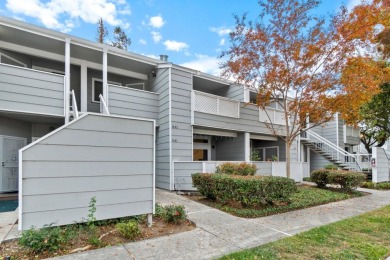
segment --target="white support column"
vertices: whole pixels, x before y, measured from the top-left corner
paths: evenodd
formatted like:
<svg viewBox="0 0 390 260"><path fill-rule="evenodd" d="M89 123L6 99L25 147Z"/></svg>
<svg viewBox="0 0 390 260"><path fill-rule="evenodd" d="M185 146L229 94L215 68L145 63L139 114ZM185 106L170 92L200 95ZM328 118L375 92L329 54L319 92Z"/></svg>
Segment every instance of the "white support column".
<svg viewBox="0 0 390 260"><path fill-rule="evenodd" d="M66 125L69 121L70 107L70 40L71 39L67 38L65 40L65 87L64 91L65 105L65 123Z"/></svg>
<svg viewBox="0 0 390 260"><path fill-rule="evenodd" d="M102 77L103 85L103 96L105 100L107 106L108 108L108 87L107 82L108 84L107 75L107 49L105 46L103 49L103 63L102 61L103 67L103 73Z"/></svg>
<svg viewBox="0 0 390 260"><path fill-rule="evenodd" d="M297 161L300 162L301 162L301 157L302 159L301 152L301 137L302 136L298 135L297 146Z"/></svg>
<svg viewBox="0 0 390 260"><path fill-rule="evenodd" d="M86 62L84 59L81 63L80 78L80 96L81 108L81 112L87 112L87 106L88 102L87 93L87 88L88 84L87 79L87 67Z"/></svg>
<svg viewBox="0 0 390 260"><path fill-rule="evenodd" d="M250 101L250 93L249 88L245 87L243 87L244 89L244 102L245 102L249 103Z"/></svg>
<svg viewBox="0 0 390 260"><path fill-rule="evenodd" d="M337 147L339 147L339 118L338 113L335 114L336 128L336 139ZM337 157L338 161L340 159L339 152L337 152Z"/></svg>
<svg viewBox="0 0 390 260"><path fill-rule="evenodd" d="M250 161L250 133L246 133L244 134L245 150L245 161L248 162Z"/></svg>

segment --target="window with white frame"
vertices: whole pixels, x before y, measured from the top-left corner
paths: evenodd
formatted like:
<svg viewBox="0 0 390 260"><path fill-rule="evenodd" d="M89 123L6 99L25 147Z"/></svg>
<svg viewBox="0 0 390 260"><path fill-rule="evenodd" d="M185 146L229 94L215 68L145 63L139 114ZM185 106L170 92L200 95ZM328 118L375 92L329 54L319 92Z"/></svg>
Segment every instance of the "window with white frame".
<svg viewBox="0 0 390 260"><path fill-rule="evenodd" d="M260 161L279 161L279 147L275 146L273 147L264 147L254 148L255 151L258 151L258 156L259 154Z"/></svg>
<svg viewBox="0 0 390 260"><path fill-rule="evenodd" d="M92 102L99 103L100 103L100 97L99 99L100 94L103 94L103 83L102 79L94 78L92 78ZM117 85L121 86L122 84L117 82L109 81L108 80L108 84Z"/></svg>
<svg viewBox="0 0 390 260"><path fill-rule="evenodd" d="M129 88L132 88L141 90L145 90L145 88L144 83L132 83L124 85Z"/></svg>
<svg viewBox="0 0 390 260"><path fill-rule="evenodd" d="M3 53L0 52L0 63L2 63L15 66L23 67L27 67L27 64L24 63Z"/></svg>

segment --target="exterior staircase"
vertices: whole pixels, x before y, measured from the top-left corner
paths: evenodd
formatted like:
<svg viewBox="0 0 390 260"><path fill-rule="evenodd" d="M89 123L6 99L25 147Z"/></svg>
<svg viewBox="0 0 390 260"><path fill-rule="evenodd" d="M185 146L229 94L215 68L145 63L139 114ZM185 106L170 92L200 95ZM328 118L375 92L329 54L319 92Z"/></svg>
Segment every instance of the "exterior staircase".
<svg viewBox="0 0 390 260"><path fill-rule="evenodd" d="M363 168L360 162L360 155L352 154L347 152L343 149L324 138L311 130L307 130L304 135L301 139L301 143L308 147L316 153L321 155L328 160L333 164L339 168L343 170L350 170L362 172ZM369 154L363 156L366 156L369 158Z"/></svg>

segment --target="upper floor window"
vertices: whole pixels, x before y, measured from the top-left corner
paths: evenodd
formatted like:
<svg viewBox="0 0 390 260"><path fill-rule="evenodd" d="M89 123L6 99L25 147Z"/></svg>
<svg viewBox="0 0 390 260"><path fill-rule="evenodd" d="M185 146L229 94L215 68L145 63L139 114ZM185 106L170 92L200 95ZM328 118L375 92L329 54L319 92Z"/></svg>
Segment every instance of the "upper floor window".
<svg viewBox="0 0 390 260"><path fill-rule="evenodd" d="M92 81L92 102L96 102L99 103L100 101L100 97L99 99L100 94L103 94L103 82L101 79L93 78ZM123 84L116 82L108 81L108 84L117 85L121 86Z"/></svg>
<svg viewBox="0 0 390 260"><path fill-rule="evenodd" d="M27 67L28 66L24 63L18 60L7 55L0 52L0 63L2 63L15 66L23 67Z"/></svg>

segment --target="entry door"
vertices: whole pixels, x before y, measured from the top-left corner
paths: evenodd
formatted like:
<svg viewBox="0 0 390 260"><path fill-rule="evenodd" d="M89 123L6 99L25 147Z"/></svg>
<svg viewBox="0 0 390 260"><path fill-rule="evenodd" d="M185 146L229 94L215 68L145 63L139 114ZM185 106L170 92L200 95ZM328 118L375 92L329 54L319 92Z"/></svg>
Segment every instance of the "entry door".
<svg viewBox="0 0 390 260"><path fill-rule="evenodd" d="M0 170L1 182L1 192L18 191L18 151L27 144L27 140L24 138L0 136L0 150L1 166Z"/></svg>
<svg viewBox="0 0 390 260"><path fill-rule="evenodd" d="M193 143L193 161L207 161L211 159L211 138L209 137L202 137L194 136Z"/></svg>

